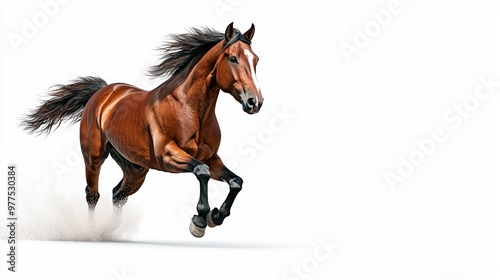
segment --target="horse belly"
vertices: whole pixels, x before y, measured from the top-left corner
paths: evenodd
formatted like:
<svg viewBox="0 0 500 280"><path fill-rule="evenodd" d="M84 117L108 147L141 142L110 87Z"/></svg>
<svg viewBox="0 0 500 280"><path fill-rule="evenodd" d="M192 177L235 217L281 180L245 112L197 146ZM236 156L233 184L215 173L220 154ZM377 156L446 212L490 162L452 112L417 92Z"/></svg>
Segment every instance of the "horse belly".
<svg viewBox="0 0 500 280"><path fill-rule="evenodd" d="M105 134L107 139L120 154L133 163L143 166L150 167L150 145L149 145L147 129L145 131L143 126L132 121L128 120L129 121L116 121L113 126L106 129Z"/></svg>

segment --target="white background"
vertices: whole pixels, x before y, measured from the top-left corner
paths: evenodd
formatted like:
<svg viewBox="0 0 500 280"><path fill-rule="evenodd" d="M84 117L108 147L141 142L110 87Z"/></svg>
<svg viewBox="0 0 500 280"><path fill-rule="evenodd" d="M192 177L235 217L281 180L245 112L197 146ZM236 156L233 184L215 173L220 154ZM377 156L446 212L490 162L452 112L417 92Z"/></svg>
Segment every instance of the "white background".
<svg viewBox="0 0 500 280"><path fill-rule="evenodd" d="M431 279L448 280L499 279L500 275L500 86L496 86L488 97L478 101L459 125L444 118L457 105L473 99L481 78L500 81L500 34L499 5L493 1L387 1L249 1L245 0L173 1L65 1L43 23L43 1L1 1L0 93L1 131L1 168L13 163L18 167L18 273L10 273L6 266L7 240L0 241L0 279L35 279L41 276L56 279L232 279ZM35 107L51 85L69 82L77 76L97 75L109 82L126 82L149 90L162 81L146 79L145 70L159 59L156 49L169 33L185 32L188 27L207 26L223 31L231 21L244 32L252 22L257 25L252 48L260 57L257 73L266 102L259 114L250 116L229 95L221 93L217 109L223 135L220 155L246 182L235 203L231 216L218 228L208 229L203 239L193 239L187 228L194 212L199 186L193 174L172 175L151 170L141 190L129 199L119 223L111 215L111 190L121 178L121 171L110 159L103 167L100 180L101 197L97 209L97 226L92 230L86 220L84 167L79 154L78 125L64 126L48 137L25 134L18 125L23 114ZM398 175L398 165L420 150L416 143L428 139L437 128L446 138L416 165L413 172L392 188L384 178L388 171ZM226 185L211 183L210 204L218 207L227 193ZM390 5L399 7L381 27L374 17ZM358 38L358 52L348 57L340 49L347 44L355 46ZM37 22L36 31L24 37L27 22ZM0 216L6 216L6 188L0 203ZM360 34L368 28L373 32L360 46ZM14 35L25 39L19 46L11 42ZM326 241L336 245L328 251L321 245ZM0 227L3 240L7 235L6 226Z"/></svg>

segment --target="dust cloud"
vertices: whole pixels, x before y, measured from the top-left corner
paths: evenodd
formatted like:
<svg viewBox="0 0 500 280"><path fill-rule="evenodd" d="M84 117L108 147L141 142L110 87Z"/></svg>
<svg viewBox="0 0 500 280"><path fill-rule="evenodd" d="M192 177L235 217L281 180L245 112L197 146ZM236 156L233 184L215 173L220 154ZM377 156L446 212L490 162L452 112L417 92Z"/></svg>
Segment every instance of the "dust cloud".
<svg viewBox="0 0 500 280"><path fill-rule="evenodd" d="M85 197L84 186L81 186L82 182L65 182L63 187L62 183L47 177L40 178L24 178L22 183L23 187L19 187L17 196L18 206L18 225L17 233L18 239L35 240L70 241L124 241L131 240L139 227L142 216L142 212L132 205L126 204L122 211L118 211L112 206L111 193L106 195L102 192L111 192L111 190L100 190L101 196L96 208L94 217L89 213ZM1 232L2 236L7 232Z"/></svg>

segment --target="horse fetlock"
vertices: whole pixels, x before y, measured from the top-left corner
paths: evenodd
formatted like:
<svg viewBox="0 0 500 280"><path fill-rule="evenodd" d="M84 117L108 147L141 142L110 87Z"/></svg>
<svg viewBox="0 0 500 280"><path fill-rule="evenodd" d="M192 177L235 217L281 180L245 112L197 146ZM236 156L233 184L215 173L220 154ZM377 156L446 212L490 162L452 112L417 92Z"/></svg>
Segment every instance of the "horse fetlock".
<svg viewBox="0 0 500 280"><path fill-rule="evenodd" d="M243 182L242 178L238 177L237 177L229 180L229 185L231 190L234 190L239 192L242 188Z"/></svg>
<svg viewBox="0 0 500 280"><path fill-rule="evenodd" d="M95 207L100 197L100 195L98 192L95 194L93 194L90 190L88 186L85 189L86 195L86 199L90 210L96 209L95 208Z"/></svg>
<svg viewBox="0 0 500 280"><path fill-rule="evenodd" d="M205 217L208 213L210 210L210 206L203 203L198 203L197 206L197 210L199 215L203 217Z"/></svg>
<svg viewBox="0 0 500 280"><path fill-rule="evenodd" d="M223 218L224 218L230 215L230 208L226 206L226 202L225 204L224 202L220 209L220 213Z"/></svg>
<svg viewBox="0 0 500 280"><path fill-rule="evenodd" d="M217 208L213 208L207 215L207 223L209 227L213 227L218 226L222 224L225 217Z"/></svg>

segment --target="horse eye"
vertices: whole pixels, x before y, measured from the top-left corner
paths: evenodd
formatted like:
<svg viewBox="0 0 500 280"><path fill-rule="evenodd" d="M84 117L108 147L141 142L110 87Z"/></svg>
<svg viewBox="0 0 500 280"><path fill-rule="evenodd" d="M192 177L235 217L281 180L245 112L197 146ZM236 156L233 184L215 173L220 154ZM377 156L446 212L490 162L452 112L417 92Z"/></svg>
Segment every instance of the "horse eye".
<svg viewBox="0 0 500 280"><path fill-rule="evenodd" d="M231 56L229 59L231 63L237 64L238 62L238 60L236 56Z"/></svg>

